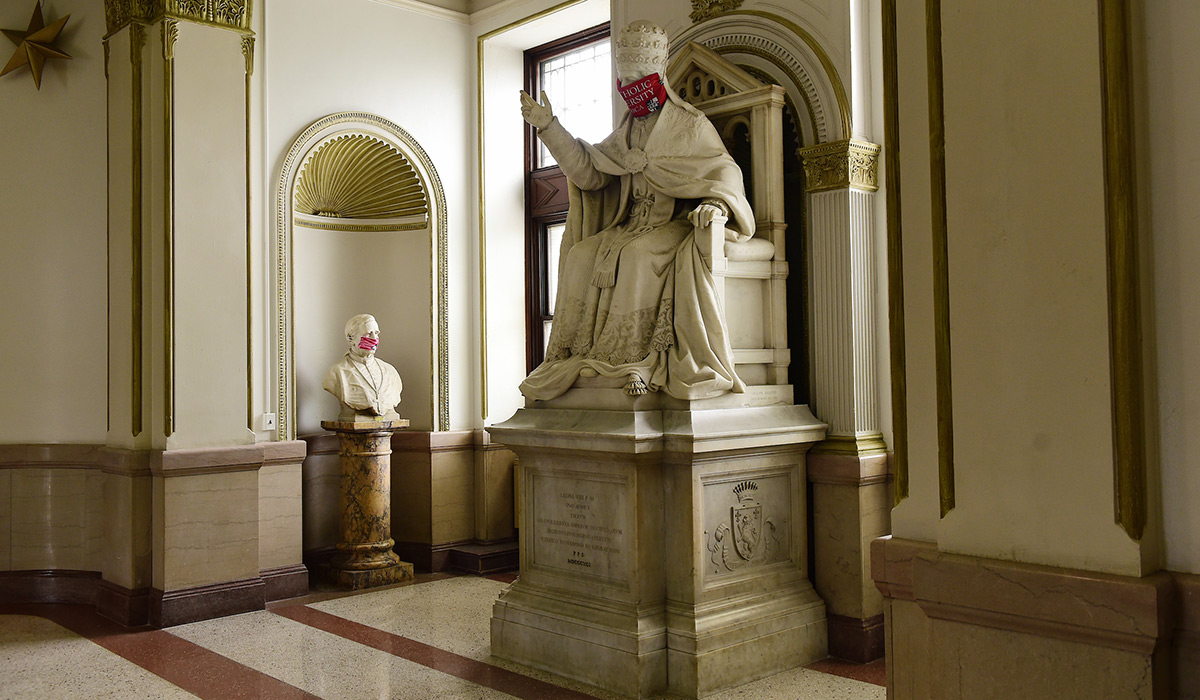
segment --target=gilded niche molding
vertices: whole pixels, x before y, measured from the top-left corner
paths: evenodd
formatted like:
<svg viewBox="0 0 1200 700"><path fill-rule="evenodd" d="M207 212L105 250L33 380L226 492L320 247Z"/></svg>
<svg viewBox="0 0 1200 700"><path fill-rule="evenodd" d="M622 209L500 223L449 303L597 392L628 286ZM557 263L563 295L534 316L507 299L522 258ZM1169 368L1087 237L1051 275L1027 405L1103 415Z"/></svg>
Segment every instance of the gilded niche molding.
<svg viewBox="0 0 1200 700"><path fill-rule="evenodd" d="M108 33L112 34L132 21L147 23L166 17L225 27L249 32L250 28L251 12L251 0L105 0L105 11Z"/></svg>
<svg viewBox="0 0 1200 700"><path fill-rule="evenodd" d="M296 225L326 230L361 231L425 230L429 224L427 195L421 181L409 160L391 145L371 135L354 133L337 135L314 148L301 166L295 189L294 213Z"/></svg>
<svg viewBox="0 0 1200 700"><path fill-rule="evenodd" d="M881 148L878 144L849 139L799 149L798 154L802 160L806 178L806 188L809 193L852 187L873 191L878 190L878 158Z"/></svg>
<svg viewBox="0 0 1200 700"><path fill-rule="evenodd" d="M363 218L348 220L337 213L403 212L424 222L419 228L428 230L431 258L431 294L434 303L430 311L431 349L431 415L434 432L449 429L448 272L448 230L444 187L431 159L418 142L400 126L378 115L362 112L337 112L314 122L301 133L287 153L279 177L275 200L275 239L273 250L275 273L275 368L274 387L277 418L277 435L280 440L296 439L296 382L293 357L293 282L292 275L293 227L323 224L341 231L347 223L380 226L380 221ZM334 173L338 167L363 177L352 179L352 186L327 184L339 178L317 173L313 168ZM350 204L323 198L331 192L356 192L356 201ZM372 167L352 160L355 154L379 159ZM383 228L367 230L399 230L395 218L384 221ZM305 214L300 208L302 201L307 210L325 214ZM408 187L419 189L420 205L413 193ZM381 201L391 203L383 207L375 206ZM301 195L302 186L309 190Z"/></svg>

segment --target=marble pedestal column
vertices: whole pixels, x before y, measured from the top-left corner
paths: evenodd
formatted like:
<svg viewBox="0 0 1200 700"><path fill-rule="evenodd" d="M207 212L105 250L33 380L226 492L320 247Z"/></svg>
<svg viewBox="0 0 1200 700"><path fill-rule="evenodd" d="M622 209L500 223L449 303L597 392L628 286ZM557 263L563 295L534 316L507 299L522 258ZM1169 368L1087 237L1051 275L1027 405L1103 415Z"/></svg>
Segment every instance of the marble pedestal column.
<svg viewBox="0 0 1200 700"><path fill-rule="evenodd" d="M413 567L411 563L401 562L393 551L390 522L390 478L391 436L394 431L407 427L409 421L405 419L386 420L322 421L321 426L338 434L341 469L340 484L340 529L337 550L326 573L329 579L338 586L355 590L413 580Z"/></svg>
<svg viewBox="0 0 1200 700"><path fill-rule="evenodd" d="M634 399L613 391L574 389L559 399L519 411L511 420L488 429L496 439L515 451L521 460L521 576L495 603L492 621L492 654L637 698L668 690L694 699L826 656L825 606L808 580L804 452L825 433L805 406L792 406L789 386L702 402L680 402L654 395Z"/></svg>

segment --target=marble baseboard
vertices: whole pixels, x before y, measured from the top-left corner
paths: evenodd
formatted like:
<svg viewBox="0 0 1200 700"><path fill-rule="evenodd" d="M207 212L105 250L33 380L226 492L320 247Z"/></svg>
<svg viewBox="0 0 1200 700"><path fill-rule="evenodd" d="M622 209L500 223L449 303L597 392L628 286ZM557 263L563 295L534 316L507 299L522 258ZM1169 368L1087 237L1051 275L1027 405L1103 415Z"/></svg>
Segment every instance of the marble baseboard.
<svg viewBox="0 0 1200 700"><path fill-rule="evenodd" d="M1178 617L1178 626L1173 636L1175 684L1179 700L1200 700L1200 575L1192 574L1175 574L1174 577L1180 613Z"/></svg>
<svg viewBox="0 0 1200 700"><path fill-rule="evenodd" d="M150 599L149 621L152 626L160 628L251 611L264 609L266 586L262 578L255 578L232 581L166 592L152 588Z"/></svg>
<svg viewBox="0 0 1200 700"><path fill-rule="evenodd" d="M0 572L0 599L15 603L61 603L95 605L97 600L97 584L102 579L99 571L52 569L50 570L28 570Z"/></svg>
<svg viewBox="0 0 1200 700"><path fill-rule="evenodd" d="M393 550L403 562L411 562L415 570L420 572L429 573L445 571L451 569L451 553L454 548L471 544L471 540L464 540L455 542L433 545L427 543L411 542L395 542Z"/></svg>
<svg viewBox="0 0 1200 700"><path fill-rule="evenodd" d="M450 550L449 567L455 570L479 575L518 570L519 564L519 544L517 539L493 543L464 544Z"/></svg>
<svg viewBox="0 0 1200 700"><path fill-rule="evenodd" d="M1129 577L938 552L935 544L887 538L872 543L872 572L879 589L886 597L890 698L1056 697L1065 700L1117 697L1169 698L1172 684L1181 688L1197 683L1180 664L1199 650L1186 651L1191 626L1200 619L1200 612L1180 614L1180 594L1191 585L1200 597L1200 587L1193 576L1163 572L1143 577Z"/></svg>
<svg viewBox="0 0 1200 700"><path fill-rule="evenodd" d="M830 656L857 663L866 663L884 657L884 618L882 614L866 619L861 619L831 614L828 617L828 650Z"/></svg>
<svg viewBox="0 0 1200 700"><path fill-rule="evenodd" d="M151 589L149 587L132 590L114 583L101 579L98 583L96 602L97 613L126 627L145 626L149 620L149 609Z"/></svg>
<svg viewBox="0 0 1200 700"><path fill-rule="evenodd" d="M265 584L265 601L274 601L306 595L309 591L309 572L307 567L301 564L261 571L260 576Z"/></svg>

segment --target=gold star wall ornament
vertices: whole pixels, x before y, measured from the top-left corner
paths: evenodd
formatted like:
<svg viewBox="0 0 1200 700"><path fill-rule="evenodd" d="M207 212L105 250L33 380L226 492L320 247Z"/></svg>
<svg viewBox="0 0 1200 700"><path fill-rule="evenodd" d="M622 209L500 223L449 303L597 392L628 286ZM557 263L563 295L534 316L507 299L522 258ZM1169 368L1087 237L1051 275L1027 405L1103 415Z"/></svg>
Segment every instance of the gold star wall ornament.
<svg viewBox="0 0 1200 700"><path fill-rule="evenodd" d="M4 29L2 33L17 45L17 49L0 73L0 77L28 64L31 70L35 84L40 91L43 64L47 58L60 58L70 60L71 56L53 46L71 15L67 15L46 27L42 11L41 0L37 1L28 27L25 31Z"/></svg>

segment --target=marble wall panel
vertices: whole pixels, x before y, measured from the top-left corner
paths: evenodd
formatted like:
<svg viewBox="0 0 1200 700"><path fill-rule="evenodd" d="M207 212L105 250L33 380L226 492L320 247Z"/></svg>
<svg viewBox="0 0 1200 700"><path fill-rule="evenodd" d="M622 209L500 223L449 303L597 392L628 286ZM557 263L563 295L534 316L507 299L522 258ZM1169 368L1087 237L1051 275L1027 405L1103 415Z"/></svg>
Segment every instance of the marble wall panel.
<svg viewBox="0 0 1200 700"><path fill-rule="evenodd" d="M915 601L889 598L885 606L885 630L889 698L929 698L932 678L930 664L931 642L931 622Z"/></svg>
<svg viewBox="0 0 1200 700"><path fill-rule="evenodd" d="M161 526L163 541L162 548L163 574L156 587L168 591L257 577L259 573L258 542L258 470L161 478L164 519Z"/></svg>
<svg viewBox="0 0 1200 700"><path fill-rule="evenodd" d="M84 538L85 560L88 564L87 570L97 570L101 567L107 543L107 534L106 507L103 499L105 479L105 474L98 470L85 470L84 475L86 499L84 509Z"/></svg>
<svg viewBox="0 0 1200 700"><path fill-rule="evenodd" d="M12 470L0 469L0 571L6 571L11 569L11 526L12 522L11 499L11 480Z"/></svg>
<svg viewBox="0 0 1200 700"><path fill-rule="evenodd" d="M98 561L105 580L132 590L151 585L150 566L152 558L151 535L151 478L147 476L135 476L107 473L102 475L103 511L105 543Z"/></svg>
<svg viewBox="0 0 1200 700"><path fill-rule="evenodd" d="M890 484L884 483L863 485L849 484L813 483L814 510L813 514L814 582L832 614L865 619L882 613L882 597L871 578L870 569L870 541L888 533L890 525Z"/></svg>
<svg viewBox="0 0 1200 700"><path fill-rule="evenodd" d="M95 532L99 525L97 488L100 484L99 475L91 470L67 468L10 469L11 526L10 565L13 570L58 569L95 570L98 565L95 559L99 547L98 539L102 533Z"/></svg>
<svg viewBox="0 0 1200 700"><path fill-rule="evenodd" d="M398 542L433 544L432 516L432 478L431 456L428 451L400 451L393 449L391 466L391 516L392 538Z"/></svg>
<svg viewBox="0 0 1200 700"><path fill-rule="evenodd" d="M263 570L296 565L302 562L303 540L302 465L298 462L294 464L268 465L259 469L259 568Z"/></svg>
<svg viewBox="0 0 1200 700"><path fill-rule="evenodd" d="M1099 698L1149 698L1168 697L1163 690L1155 691L1150 659L1145 653L1103 647L976 625L934 619L931 627L932 661L938 672L931 675L931 697L953 700L1006 700L1012 698L1050 698L1088 700Z"/></svg>
<svg viewBox="0 0 1200 700"><path fill-rule="evenodd" d="M495 445L477 446L475 454L475 537L485 543L509 539L515 536L514 463L517 457L512 451Z"/></svg>
<svg viewBox="0 0 1200 700"><path fill-rule="evenodd" d="M862 588L864 578L868 579L867 570L862 564L861 535L861 524L859 520L859 487L852 485L813 483L813 520L814 582L830 613L863 619Z"/></svg>
<svg viewBox="0 0 1200 700"><path fill-rule="evenodd" d="M332 454L311 454L304 461L302 470L303 524L303 551L311 551L336 545L338 539L339 517L338 501L340 486L340 463L336 452Z"/></svg>
<svg viewBox="0 0 1200 700"><path fill-rule="evenodd" d="M433 452L430 459L431 467L430 495L431 499L431 536L433 545L465 541L474 537L475 527L475 474L473 449L469 446L465 449Z"/></svg>

